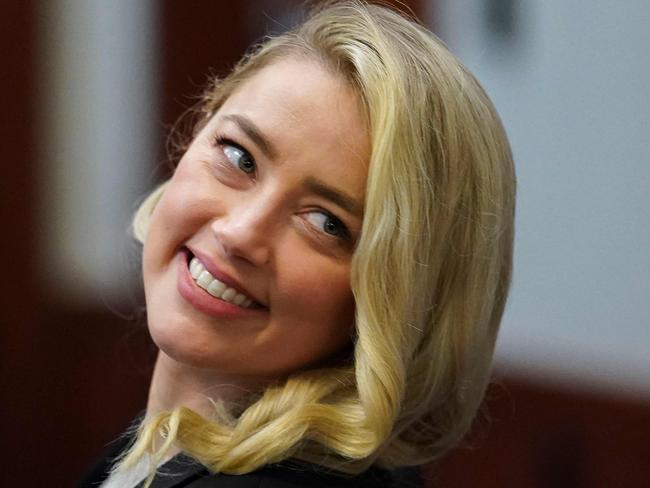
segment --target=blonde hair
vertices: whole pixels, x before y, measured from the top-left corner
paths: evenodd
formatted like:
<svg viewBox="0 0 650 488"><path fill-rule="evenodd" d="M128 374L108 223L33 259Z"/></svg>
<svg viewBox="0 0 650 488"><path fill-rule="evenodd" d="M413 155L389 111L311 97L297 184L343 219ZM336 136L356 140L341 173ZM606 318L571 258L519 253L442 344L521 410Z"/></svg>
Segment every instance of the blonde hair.
<svg viewBox="0 0 650 488"><path fill-rule="evenodd" d="M476 80L434 35L418 24L386 8L357 1L330 3L294 30L266 41L243 59L225 80L216 80L206 94L202 109L207 116L214 114L236 86L263 67L284 56L305 56L317 59L352 83L365 106L372 146L362 233L352 260L351 286L356 300L356 335L353 364L295 373L282 384L269 387L236 418L223 411L210 421L186 408L160 414L141 426L137 441L122 463L130 466L148 452L158 459L174 444L213 471L240 474L291 457L310 461L347 473L359 473L374 463L388 468L421 464L434 460L459 442L469 429L482 400L488 380L496 335L504 308L511 277L515 188L515 178L510 147L496 111ZM135 235L145 240L149 215L164 190L162 186L143 203L134 220ZM154 439L159 432L167 440L156 450Z"/></svg>

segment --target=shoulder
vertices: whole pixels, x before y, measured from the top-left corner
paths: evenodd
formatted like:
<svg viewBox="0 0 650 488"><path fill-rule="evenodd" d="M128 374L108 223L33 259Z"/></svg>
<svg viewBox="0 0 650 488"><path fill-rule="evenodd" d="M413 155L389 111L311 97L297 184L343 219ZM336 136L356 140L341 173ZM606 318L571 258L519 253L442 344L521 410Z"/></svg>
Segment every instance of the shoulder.
<svg viewBox="0 0 650 488"><path fill-rule="evenodd" d="M320 488L386 488L392 486L390 476L385 472L377 470L371 470L358 476L342 476L323 471L316 467L276 465L267 467L245 475L237 476L230 476L233 482L238 478L237 482L242 483L240 487L271 488L297 488L301 487ZM233 488L240 484L232 484ZM219 475L213 475L217 480Z"/></svg>
<svg viewBox="0 0 650 488"><path fill-rule="evenodd" d="M174 484L165 486L183 486L189 488L338 488L422 488L420 483L410 484L404 484L395 478L390 472L376 468L372 468L364 473L354 476L346 476L325 471L319 467L308 465L300 465L288 463L268 466L253 472L241 475L211 474L204 470L195 473L191 480L186 478L187 484ZM158 488L155 480L152 488ZM403 478L400 474L399 478Z"/></svg>

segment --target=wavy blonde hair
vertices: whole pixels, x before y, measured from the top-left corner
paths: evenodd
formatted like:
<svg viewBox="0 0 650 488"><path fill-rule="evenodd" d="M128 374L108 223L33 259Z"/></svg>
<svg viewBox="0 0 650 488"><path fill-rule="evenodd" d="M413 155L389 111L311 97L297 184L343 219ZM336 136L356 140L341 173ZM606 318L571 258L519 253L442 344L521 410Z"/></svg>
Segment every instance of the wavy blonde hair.
<svg viewBox="0 0 650 488"><path fill-rule="evenodd" d="M356 334L353 363L334 368L296 372L282 384L269 387L236 418L219 408L214 419L206 419L186 408L160 414L141 426L136 442L122 463L128 467L148 452L157 460L174 444L214 472L241 474L290 457L307 460L346 473L359 473L374 463L388 468L429 463L458 443L470 428L488 383L494 346L511 279L515 185L511 151L497 113L477 81L434 35L412 20L386 8L358 1L330 2L294 30L264 42L245 57L225 79L215 81L205 95L201 110L209 118L241 82L272 62L287 55L315 58L350 82L365 105L372 147L362 232L352 260L351 285L356 302ZM145 240L149 215L164 190L164 184L142 204L133 223L138 239ZM156 449L154 438L161 432L166 441Z"/></svg>

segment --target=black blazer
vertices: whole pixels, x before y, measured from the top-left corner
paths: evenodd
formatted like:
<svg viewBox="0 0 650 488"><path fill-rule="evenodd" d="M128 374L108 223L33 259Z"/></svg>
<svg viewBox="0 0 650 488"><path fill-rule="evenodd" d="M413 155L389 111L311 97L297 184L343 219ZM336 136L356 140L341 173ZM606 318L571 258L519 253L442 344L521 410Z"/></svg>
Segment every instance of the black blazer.
<svg viewBox="0 0 650 488"><path fill-rule="evenodd" d="M264 467L253 472L241 475L229 475L217 473L211 473L203 465L180 453L160 468L150 488L321 488L423 488L418 468L409 468L393 471L389 471L374 467L359 475L350 477L330 471L318 466L299 462L289 461ZM97 488L106 479L112 460L128 446L131 440L128 436L123 436L110 444L106 452L79 483L77 488Z"/></svg>

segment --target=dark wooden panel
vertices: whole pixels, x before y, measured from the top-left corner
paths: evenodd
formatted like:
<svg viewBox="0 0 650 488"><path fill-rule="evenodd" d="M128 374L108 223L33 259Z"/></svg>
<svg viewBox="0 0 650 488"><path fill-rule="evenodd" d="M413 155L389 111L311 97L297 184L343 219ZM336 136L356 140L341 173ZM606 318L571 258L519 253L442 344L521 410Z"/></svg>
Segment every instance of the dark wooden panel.
<svg viewBox="0 0 650 488"><path fill-rule="evenodd" d="M37 437L38 429L31 420L35 410L33 396L35 375L27 370L39 369L42 363L38 353L35 320L38 308L38 298L34 289L35 282L32 258L35 250L34 190L36 129L35 116L37 101L35 97L36 50L35 41L35 1L5 2L0 20L0 42L3 47L3 64L0 73L0 91L2 95L0 160L2 167L0 182L0 220L2 227L0 242L3 273L0 285L0 382L1 406L0 423L2 454L5 461L0 471L0 486L11 486L12 474L8 472L7 460L14 459L16 450L20 454L28 449ZM10 469L21 474L29 474L30 470L21 462Z"/></svg>
<svg viewBox="0 0 650 488"><path fill-rule="evenodd" d="M590 488L601 487L634 488L646 485L650 476L648 441L650 437L650 402L600 394L562 389L510 380L490 389L486 406L487 415L478 424L471 449L461 449L454 452L438 466L431 466L428 472L431 487L468 488L478 486L485 488Z"/></svg>

